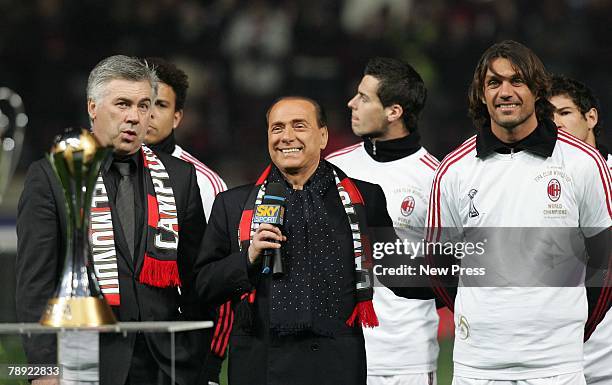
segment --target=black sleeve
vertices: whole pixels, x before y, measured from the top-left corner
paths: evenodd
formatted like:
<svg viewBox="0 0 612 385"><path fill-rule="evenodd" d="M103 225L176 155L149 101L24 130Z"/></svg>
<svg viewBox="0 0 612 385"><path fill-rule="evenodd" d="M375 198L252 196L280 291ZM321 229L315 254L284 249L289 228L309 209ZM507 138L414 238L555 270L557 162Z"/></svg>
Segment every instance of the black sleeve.
<svg viewBox="0 0 612 385"><path fill-rule="evenodd" d="M588 306L588 317L585 325L584 340L588 339L609 310L612 305L612 295L610 275L610 269L612 266L611 244L612 234L611 228L608 228L593 237L585 239L585 244L589 257L587 265L586 287Z"/></svg>
<svg viewBox="0 0 612 385"><path fill-rule="evenodd" d="M62 232L66 230L60 225L58 207L63 207L63 202L56 202L56 196L51 189L55 188L60 191L58 183L53 184L51 179L55 177L49 164L45 160L33 163L28 172L18 206L17 223L18 246L16 264L16 297L17 317L19 322L38 322L49 299L53 296L58 280L59 272L63 259L62 251L63 245ZM29 364L47 364L56 362L56 334L42 334L24 338L24 347Z"/></svg>
<svg viewBox="0 0 612 385"><path fill-rule="evenodd" d="M393 228L393 223L388 213L386 199L382 188L377 185L373 187L371 197L365 205L370 207L368 210L368 226L370 227L372 235L372 247L375 247L374 243L394 243L399 239ZM378 282L392 290L395 295L406 298L426 300L436 298L428 282L407 282L409 278L405 276L393 276L385 274L377 274L377 278ZM408 264L419 265L419 261L395 255L393 256L386 255L380 259L374 259L374 264L375 272L381 272L385 269L392 268Z"/></svg>
<svg viewBox="0 0 612 385"><path fill-rule="evenodd" d="M199 253L202 240L206 227L206 220L201 200L194 167L190 166L188 189L186 196L186 202L184 214L179 225L179 240L178 254L182 287L182 305L186 312L187 319L210 319L211 315L207 306L201 302L197 295L195 288L195 266Z"/></svg>
<svg viewBox="0 0 612 385"><path fill-rule="evenodd" d="M251 290L252 284L249 278L249 271L247 250L238 251L237 243L238 219L229 217L230 203L226 201L227 193L220 193L215 200L211 212L209 224L203 240L196 268L197 274L197 290L201 299L214 305L219 305L229 300L237 298L242 294ZM236 241L236 245L232 246L232 241Z"/></svg>

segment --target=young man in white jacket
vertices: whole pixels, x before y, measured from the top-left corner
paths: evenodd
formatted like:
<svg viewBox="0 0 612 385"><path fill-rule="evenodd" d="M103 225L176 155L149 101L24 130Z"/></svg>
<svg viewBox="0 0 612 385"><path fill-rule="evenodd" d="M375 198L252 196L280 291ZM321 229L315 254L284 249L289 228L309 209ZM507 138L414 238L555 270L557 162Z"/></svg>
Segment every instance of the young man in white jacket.
<svg viewBox="0 0 612 385"><path fill-rule="evenodd" d="M401 238L417 242L421 240L425 225L429 194L435 170L439 162L421 146L417 126L419 115L425 104L427 92L422 78L410 65L398 60L389 58L372 58L367 65L356 94L348 103L351 113L352 131L364 141L330 154L326 159L339 167L351 177L378 184L383 188L387 202L387 210L392 220L397 235ZM364 329L367 357L368 385L390 384L397 385L431 385L436 383L436 368L439 349L437 341L438 317L434 300L407 299L396 296L388 287L376 284L373 303L380 322L379 328Z"/></svg>

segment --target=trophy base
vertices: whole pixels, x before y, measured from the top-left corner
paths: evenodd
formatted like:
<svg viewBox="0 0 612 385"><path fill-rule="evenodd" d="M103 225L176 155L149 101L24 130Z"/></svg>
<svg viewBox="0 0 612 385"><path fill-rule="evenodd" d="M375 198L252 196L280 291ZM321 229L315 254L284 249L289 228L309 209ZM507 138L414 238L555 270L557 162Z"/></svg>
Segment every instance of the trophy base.
<svg viewBox="0 0 612 385"><path fill-rule="evenodd" d="M111 324L115 324L116 320L110 307L105 300L94 297L61 297L57 298L51 298L40 321L41 325L56 327L92 327Z"/></svg>

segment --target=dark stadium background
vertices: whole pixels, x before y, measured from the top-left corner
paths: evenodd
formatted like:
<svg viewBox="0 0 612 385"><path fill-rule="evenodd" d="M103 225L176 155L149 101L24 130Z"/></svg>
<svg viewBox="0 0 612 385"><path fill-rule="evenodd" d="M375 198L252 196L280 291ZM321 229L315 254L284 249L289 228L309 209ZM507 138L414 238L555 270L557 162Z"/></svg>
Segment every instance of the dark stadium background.
<svg viewBox="0 0 612 385"><path fill-rule="evenodd" d="M474 132L467 114L466 94L478 57L490 44L510 37L532 47L550 71L570 75L590 85L601 100L604 121L612 107L612 48L610 44L612 9L611 0L471 1L431 0L353 0L335 1L313 0L278 1L112 0L0 0L0 84L20 93L30 120L18 172L0 209L0 322L14 322L14 274L16 205L28 165L47 151L54 136L66 126L88 126L84 90L89 70L102 58L117 53L139 56L161 56L174 61L188 73L191 82L183 124L176 133L180 144L217 171L231 187L251 181L267 163L264 114L267 106L276 97L289 94L304 94L318 99L328 112L331 139L327 152L358 141L351 133L347 102L353 94L366 60L373 56L392 56L409 61L423 76L430 94L419 127L425 146L440 159ZM16 339L0 336L0 364L22 358ZM450 343L443 339L439 385L450 384ZM605 132L601 142L610 145L610 134Z"/></svg>

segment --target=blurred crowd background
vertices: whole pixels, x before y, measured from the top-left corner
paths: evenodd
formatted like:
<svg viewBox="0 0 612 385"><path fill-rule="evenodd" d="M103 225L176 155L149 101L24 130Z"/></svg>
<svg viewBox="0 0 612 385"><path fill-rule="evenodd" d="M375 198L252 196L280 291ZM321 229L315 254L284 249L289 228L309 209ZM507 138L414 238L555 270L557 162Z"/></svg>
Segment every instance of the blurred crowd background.
<svg viewBox="0 0 612 385"><path fill-rule="evenodd" d="M0 279L8 289L0 297L0 322L14 322L13 273L16 239L14 228L17 202L23 186L23 177L30 163L47 153L54 136L69 126L88 127L85 92L88 73L100 59L117 53L135 56L161 56L174 62L189 75L190 84L183 122L177 131L178 142L225 178L229 188L254 180L268 161L264 112L274 99L283 95L300 94L316 98L328 112L331 139L326 153L358 141L350 130L350 113L345 103L353 96L367 60L374 56L389 56L404 59L422 74L430 94L419 125L423 144L440 159L475 131L467 114L467 91L478 58L489 45L508 38L523 42L537 53L550 71L574 77L587 83L601 99L603 121L612 109L612 0L250 0L0 0L0 87L9 87L21 95L29 120L22 155L16 175L0 207ZM0 340L0 357L21 356L18 340L12 340L14 350ZM439 375L450 373L450 346L444 345ZM452 334L452 325L443 322L442 335ZM604 137L599 140L609 145L611 136L606 130L604 121Z"/></svg>
<svg viewBox="0 0 612 385"><path fill-rule="evenodd" d="M232 186L249 182L267 163L265 112L271 101L282 94L305 94L319 100L329 114L331 140L328 152L357 141L350 131L350 115L346 103L354 93L366 61L372 56L390 56L407 60L422 74L429 91L429 98L419 127L424 143L433 154L442 157L474 132L467 114L467 91L476 62L484 50L494 42L509 38L523 42L539 55L549 70L581 79L593 88L601 99L605 119L607 106L612 105L612 48L610 44L612 17L612 0L521 0L517 1L385 0L211 0L207 1L183 0L0 0L0 86L8 86L22 95L29 121L19 173L23 174L30 162L41 157L47 151L54 136L67 126L88 126L85 99L85 87L88 73L98 61L107 56L119 53L137 56L161 56L173 61L188 73L190 82L184 120L177 132L179 143L217 171Z"/></svg>

